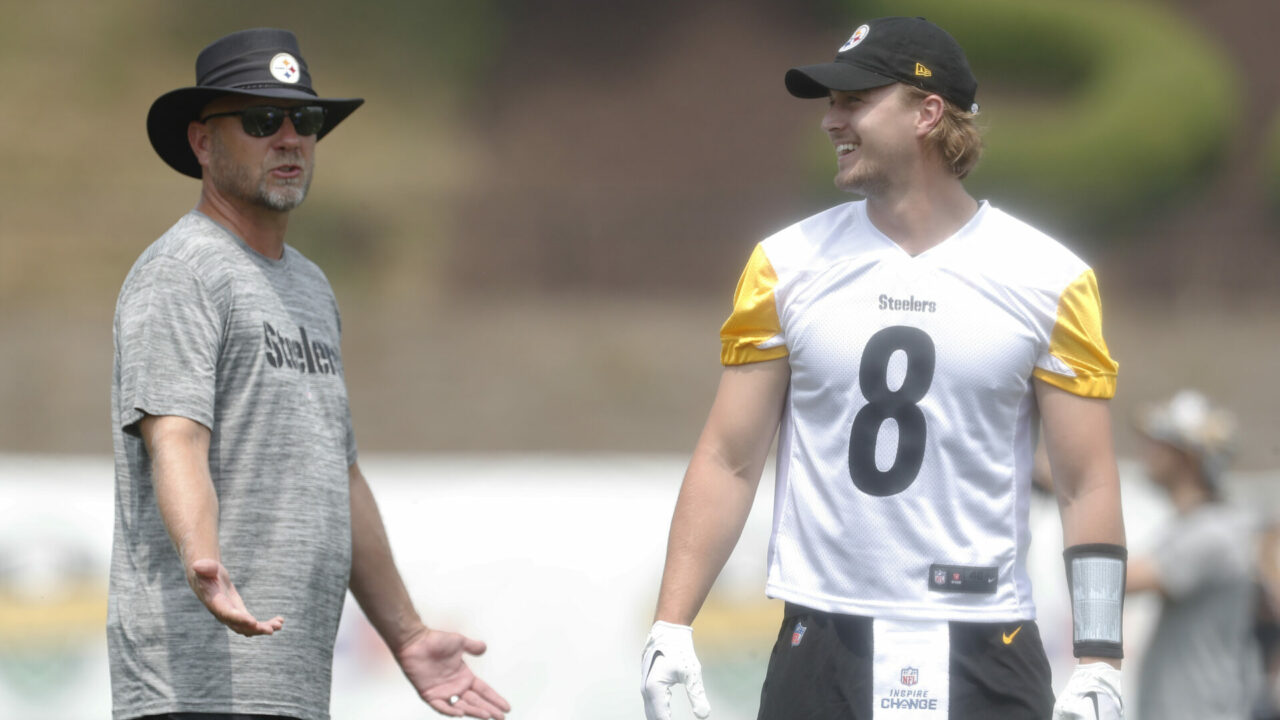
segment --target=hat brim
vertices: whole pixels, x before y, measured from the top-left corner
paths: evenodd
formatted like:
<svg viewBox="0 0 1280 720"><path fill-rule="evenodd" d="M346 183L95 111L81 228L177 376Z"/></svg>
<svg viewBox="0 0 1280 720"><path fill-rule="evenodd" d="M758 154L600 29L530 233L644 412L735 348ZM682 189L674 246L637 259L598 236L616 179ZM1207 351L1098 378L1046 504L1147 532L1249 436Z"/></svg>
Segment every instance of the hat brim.
<svg viewBox="0 0 1280 720"><path fill-rule="evenodd" d="M788 70L784 78L787 90L795 97L809 99L827 97L830 91L856 91L881 87L895 83L898 80L843 62L832 62L798 67Z"/></svg>
<svg viewBox="0 0 1280 720"><path fill-rule="evenodd" d="M218 96L233 94L275 99L301 100L327 108L325 124L317 134L317 140L321 139L365 101L361 98L319 98L303 91L280 88L270 88L247 90L197 86L178 89L162 95L152 105L147 116L147 131L152 147L168 165L182 174L198 179L202 177L202 169L189 145L187 131L189 123L197 119L201 109Z"/></svg>

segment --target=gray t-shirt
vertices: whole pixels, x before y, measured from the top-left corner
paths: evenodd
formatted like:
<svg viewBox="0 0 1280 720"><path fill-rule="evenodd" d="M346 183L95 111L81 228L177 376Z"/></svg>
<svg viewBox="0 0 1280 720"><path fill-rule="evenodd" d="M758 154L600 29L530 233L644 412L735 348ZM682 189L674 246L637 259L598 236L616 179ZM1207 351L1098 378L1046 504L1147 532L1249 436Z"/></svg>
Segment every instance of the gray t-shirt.
<svg viewBox="0 0 1280 720"><path fill-rule="evenodd" d="M328 718L333 644L350 572L351 542L348 468L357 458L340 353L340 318L331 287L319 268L289 246L277 262L260 255L209 218L193 210L142 253L125 280L117 302L112 400L115 465L115 521L107 626L115 720L168 712L227 712L283 715L308 720ZM250 612L260 619L283 615L286 626L272 637L244 638L219 623L193 594L158 512L147 453L137 423L146 414L186 416L212 429L209 463L219 503L219 538L222 560Z"/></svg>
<svg viewBox="0 0 1280 720"><path fill-rule="evenodd" d="M1252 633L1255 600L1253 524L1246 514L1221 504L1207 504L1177 519L1167 530L1152 556L1167 595L1142 665L1138 701L1142 718L1165 720L1245 720L1259 688L1260 658Z"/></svg>

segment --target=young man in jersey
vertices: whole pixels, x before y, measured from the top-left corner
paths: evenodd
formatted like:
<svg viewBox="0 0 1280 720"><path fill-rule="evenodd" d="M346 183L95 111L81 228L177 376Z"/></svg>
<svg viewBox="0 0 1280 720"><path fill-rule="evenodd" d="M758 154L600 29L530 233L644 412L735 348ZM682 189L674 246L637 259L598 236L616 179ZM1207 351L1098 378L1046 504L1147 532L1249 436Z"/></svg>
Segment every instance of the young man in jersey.
<svg viewBox="0 0 1280 720"><path fill-rule="evenodd" d="M920 18L882 18L862 24L830 63L791 69L784 80L793 96L830 100L822 124L837 157L836 186L864 197L803 220L757 244L738 285L734 310L721 331L724 374L680 492L673 518L656 619L642 657L642 692L648 719L668 718L671 686L685 684L696 716L710 715L689 627L744 526L772 440L778 436L774 521L768 559L767 595L786 600L785 615L763 685L759 718L1021 718L1120 718L1119 668L1125 549L1107 398L1114 395L1116 368L1103 342L1097 288L1090 268L1052 239L968 194L961 182L977 161L982 145L973 124L976 84L960 46L945 31ZM1025 566L1032 457L1041 421L1060 501L1080 663L1055 706Z"/></svg>

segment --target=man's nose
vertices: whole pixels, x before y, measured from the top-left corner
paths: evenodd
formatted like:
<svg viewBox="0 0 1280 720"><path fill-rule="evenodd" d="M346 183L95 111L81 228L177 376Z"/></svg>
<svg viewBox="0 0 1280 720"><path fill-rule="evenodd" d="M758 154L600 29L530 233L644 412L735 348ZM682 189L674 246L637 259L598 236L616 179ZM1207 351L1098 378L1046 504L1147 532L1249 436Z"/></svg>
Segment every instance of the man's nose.
<svg viewBox="0 0 1280 720"><path fill-rule="evenodd" d="M831 132L839 130L847 125L847 114L838 110L835 106L829 108L822 118L821 126L824 131Z"/></svg>
<svg viewBox="0 0 1280 720"><path fill-rule="evenodd" d="M302 136L298 134L291 119L287 115L281 127L273 137L273 144L280 147L295 147L301 144L302 140Z"/></svg>

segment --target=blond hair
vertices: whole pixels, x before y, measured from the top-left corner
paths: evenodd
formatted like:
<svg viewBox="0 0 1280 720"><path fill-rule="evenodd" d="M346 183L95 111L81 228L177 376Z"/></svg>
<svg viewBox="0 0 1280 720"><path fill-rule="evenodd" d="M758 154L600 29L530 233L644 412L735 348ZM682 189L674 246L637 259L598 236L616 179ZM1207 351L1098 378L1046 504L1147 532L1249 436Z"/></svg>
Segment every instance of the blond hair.
<svg viewBox="0 0 1280 720"><path fill-rule="evenodd" d="M944 100L944 112L942 117L926 137L926 143L935 150L953 174L959 179L965 178L977 164L983 151L983 143L980 132L975 120L976 113L966 111L948 100ZM904 84L908 100L921 101L930 95L934 94L913 86Z"/></svg>

